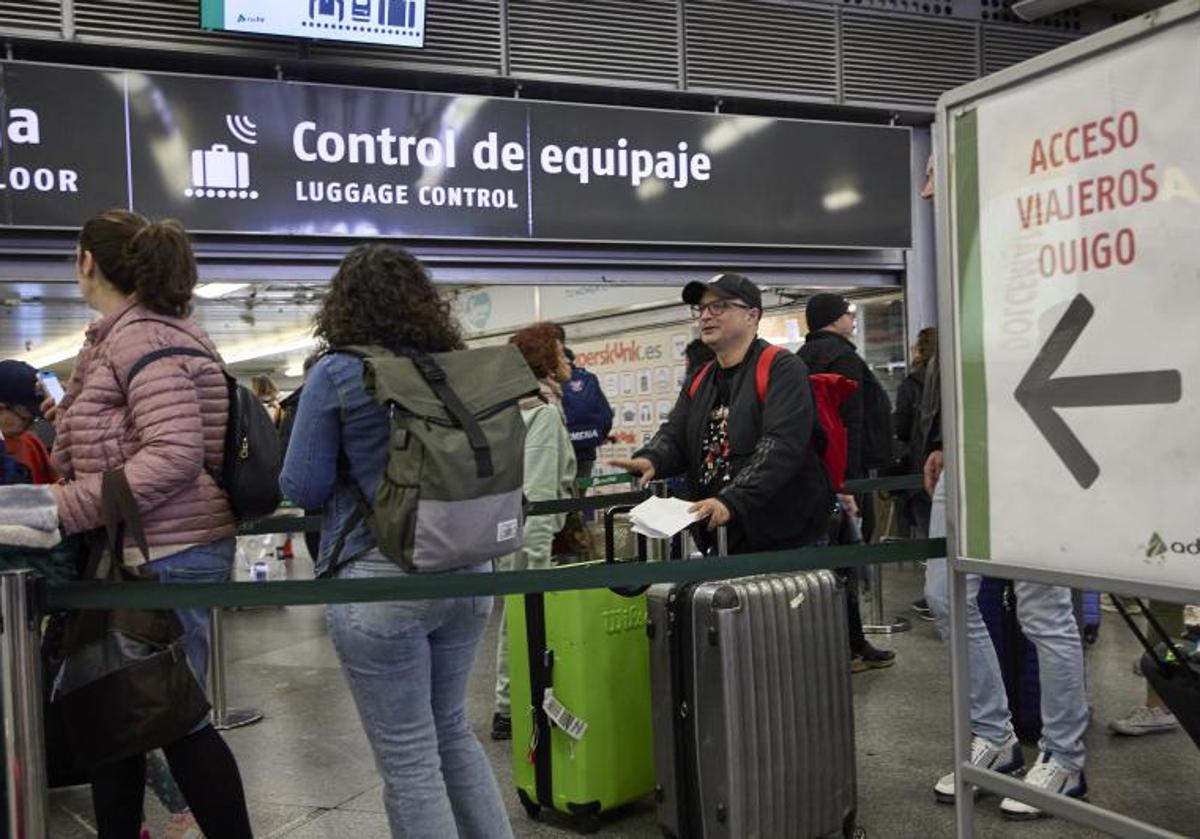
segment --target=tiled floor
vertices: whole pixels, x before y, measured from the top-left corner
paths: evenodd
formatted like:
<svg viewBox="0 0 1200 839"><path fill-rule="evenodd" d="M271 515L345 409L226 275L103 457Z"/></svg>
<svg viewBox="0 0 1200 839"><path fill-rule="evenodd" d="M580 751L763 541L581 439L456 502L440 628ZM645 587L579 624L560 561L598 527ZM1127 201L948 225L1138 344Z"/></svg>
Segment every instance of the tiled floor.
<svg viewBox="0 0 1200 839"><path fill-rule="evenodd" d="M239 759L257 836L267 839L362 838L388 836L378 777L326 632L321 608L296 607L227 614L227 654L231 704L262 708L265 721L225 735ZM937 639L931 624L915 620L914 630L878 644L893 646L899 657L895 668L854 676L861 823L869 838L953 836L953 808L935 805L929 786L950 766L950 680L946 649ZM1110 737L1104 725L1139 701L1145 684L1129 671L1137 643L1117 620L1108 615L1098 644L1088 652L1088 676L1096 720L1088 736L1091 801L1187 835L1200 834L1200 753L1182 732L1136 739ZM481 646L470 692L470 716L491 757L503 791L512 793L508 746L488 741L495 621ZM975 835L979 837L1091 837L1097 833L1055 820L1015 824L1001 820L995 797L981 800ZM52 837L94 836L86 788L52 793ZM650 801L607 819L600 835L647 838L660 836ZM889 568L885 576L888 612L905 614L922 581L920 568ZM566 822L531 822L513 794L508 794L509 814L517 837L571 836ZM148 799L148 820L160 830L166 814Z"/></svg>

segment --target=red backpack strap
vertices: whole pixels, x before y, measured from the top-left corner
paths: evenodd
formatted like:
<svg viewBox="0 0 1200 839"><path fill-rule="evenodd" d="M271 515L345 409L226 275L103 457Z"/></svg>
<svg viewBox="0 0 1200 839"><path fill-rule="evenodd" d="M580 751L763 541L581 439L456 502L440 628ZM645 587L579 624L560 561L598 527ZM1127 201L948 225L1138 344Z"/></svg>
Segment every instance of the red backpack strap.
<svg viewBox="0 0 1200 839"><path fill-rule="evenodd" d="M703 366L694 377L688 389L688 394L689 398L694 398L704 380L710 372L714 362L710 361Z"/></svg>
<svg viewBox="0 0 1200 839"><path fill-rule="evenodd" d="M764 403L769 384L770 370L772 364L777 355L781 352L782 348L776 345L770 344L762 351L757 361L755 375L755 383L757 398L760 404Z"/></svg>

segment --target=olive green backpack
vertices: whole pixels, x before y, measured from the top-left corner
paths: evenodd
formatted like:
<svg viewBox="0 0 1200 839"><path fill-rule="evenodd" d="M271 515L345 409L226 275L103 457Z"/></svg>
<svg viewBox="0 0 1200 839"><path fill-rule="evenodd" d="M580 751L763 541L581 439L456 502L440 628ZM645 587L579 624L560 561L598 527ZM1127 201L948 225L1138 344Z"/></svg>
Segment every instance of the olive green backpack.
<svg viewBox="0 0 1200 839"><path fill-rule="evenodd" d="M518 348L508 345L403 358L376 347L352 347L333 350L363 358L365 391L389 411L389 452L383 477L374 498L370 500L345 469L343 477L358 492L358 507L336 541L332 574L341 562L345 539L364 517L383 554L409 572L444 572L475 565L518 550L523 544L523 473L525 426L519 406L520 399L538 394L538 385Z"/></svg>

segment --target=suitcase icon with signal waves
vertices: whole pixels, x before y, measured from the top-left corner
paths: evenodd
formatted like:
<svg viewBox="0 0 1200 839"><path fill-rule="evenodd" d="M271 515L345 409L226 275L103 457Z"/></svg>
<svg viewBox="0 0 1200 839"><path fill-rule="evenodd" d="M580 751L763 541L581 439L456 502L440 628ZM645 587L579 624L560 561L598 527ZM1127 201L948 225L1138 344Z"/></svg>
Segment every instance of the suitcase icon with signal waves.
<svg viewBox="0 0 1200 839"><path fill-rule="evenodd" d="M209 150L198 149L191 151L192 180L195 187L202 188L233 189L246 189L249 185L249 164L247 152L232 152L225 144L214 144Z"/></svg>

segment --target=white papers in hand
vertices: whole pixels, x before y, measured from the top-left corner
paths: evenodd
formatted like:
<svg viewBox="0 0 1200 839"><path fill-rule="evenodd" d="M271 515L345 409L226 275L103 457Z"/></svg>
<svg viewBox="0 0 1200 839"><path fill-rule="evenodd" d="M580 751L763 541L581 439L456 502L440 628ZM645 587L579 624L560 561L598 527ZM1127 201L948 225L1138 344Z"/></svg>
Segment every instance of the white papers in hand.
<svg viewBox="0 0 1200 839"><path fill-rule="evenodd" d="M635 533L654 539L668 539L683 530L695 520L695 515L687 511L692 502L676 498L664 498L655 496L648 499L634 508L630 513L632 529Z"/></svg>

